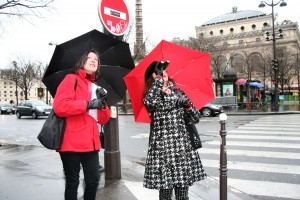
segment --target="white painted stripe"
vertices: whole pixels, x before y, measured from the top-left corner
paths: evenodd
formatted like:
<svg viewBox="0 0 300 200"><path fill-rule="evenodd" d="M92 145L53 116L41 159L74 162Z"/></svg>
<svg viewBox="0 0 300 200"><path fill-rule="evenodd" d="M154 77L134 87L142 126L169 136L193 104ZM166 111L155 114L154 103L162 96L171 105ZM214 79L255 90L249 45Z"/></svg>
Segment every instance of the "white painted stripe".
<svg viewBox="0 0 300 200"><path fill-rule="evenodd" d="M295 174L300 174L300 166L292 165L273 164L261 163L240 162L233 161L227 161L227 167L230 171L230 169L241 170L250 171L269 172L276 173ZM201 159L204 168L206 167L219 168L220 164L219 160L213 160Z"/></svg>
<svg viewBox="0 0 300 200"><path fill-rule="evenodd" d="M299 128L295 128L283 127L265 127L267 128L259 127L253 127L241 126L243 127L238 127L237 130L241 129L245 129L249 130L247 129L254 130L258 130L256 129L263 130L281 130L287 132L285 131L290 131L294 130L295 131L299 131Z"/></svg>
<svg viewBox="0 0 300 200"><path fill-rule="evenodd" d="M291 159L300 160L300 153L284 152L273 152L259 151L243 150L239 150L227 149L227 155L234 156L234 155L241 156L258 157L277 158L284 158ZM215 154L220 155L220 151L221 150L217 149L201 148L199 151L200 155L203 154Z"/></svg>
<svg viewBox="0 0 300 200"><path fill-rule="evenodd" d="M254 121L248 123L250 124L272 124L277 123L282 124L282 120L278 121ZM295 121L291 120L287 120L287 122L285 119L284 123L286 123L288 125L298 125L299 123L300 118L299 120L293 120Z"/></svg>
<svg viewBox="0 0 300 200"><path fill-rule="evenodd" d="M280 198L300 199L300 185L298 184L281 183L277 182L258 181L248 180L234 179L228 178L228 185L236 189L244 192L248 194L256 195L269 196ZM219 180L219 177L213 177L218 180Z"/></svg>
<svg viewBox="0 0 300 200"><path fill-rule="evenodd" d="M271 147L280 148L295 149L299 149L300 151L300 146L299 144L285 143L277 143L271 142L273 143L267 142L269 143L263 142L253 142L235 141L225 141L227 142L227 146L240 146L257 147ZM205 144L218 145L220 145L220 142L218 141L206 141Z"/></svg>
<svg viewBox="0 0 300 200"><path fill-rule="evenodd" d="M258 134L266 135L270 134L277 135L299 135L300 137L300 132L291 132L281 131L277 131L269 130L271 131L265 130L261 130L263 131L257 130L244 130L241 129L237 130L229 130L227 131L227 135L232 134L240 134L244 135L249 134L249 135ZM207 133L214 133L212 134L204 134L206 135L210 135L214 136L219 135L219 131L207 131Z"/></svg>
<svg viewBox="0 0 300 200"><path fill-rule="evenodd" d="M232 138L249 139L257 139L274 140L293 140L297 141L298 139L300 142L300 134L299 137L294 137L278 136L271 136L255 135L232 135L228 134L226 137L229 139Z"/></svg>
<svg viewBox="0 0 300 200"><path fill-rule="evenodd" d="M158 190L154 190L145 188L143 187L143 183L141 182L135 182L131 181L123 180L126 186L134 195L138 200L157 200L159 199L159 195Z"/></svg>
<svg viewBox="0 0 300 200"><path fill-rule="evenodd" d="M280 127L295 128L300 128L300 125L296 125L284 124L276 124L278 123L274 124L276 123L272 124L267 124L263 123L265 124L246 124L242 126L247 126L262 127Z"/></svg>
<svg viewBox="0 0 300 200"><path fill-rule="evenodd" d="M300 131L298 132L291 132L281 131L265 130L262 131L258 130L244 130L240 129L238 130L231 130L227 132L227 134L234 133L242 133L240 134L247 133L251 133L251 134L255 133L258 134L256 133L263 134L278 134L283 135L287 134L292 135L300 135Z"/></svg>
<svg viewBox="0 0 300 200"><path fill-rule="evenodd" d="M121 11L115 10L111 8L107 7L104 6L104 14L117 18L119 18L125 20L126 20L127 16L126 18L126 13L125 13Z"/></svg>

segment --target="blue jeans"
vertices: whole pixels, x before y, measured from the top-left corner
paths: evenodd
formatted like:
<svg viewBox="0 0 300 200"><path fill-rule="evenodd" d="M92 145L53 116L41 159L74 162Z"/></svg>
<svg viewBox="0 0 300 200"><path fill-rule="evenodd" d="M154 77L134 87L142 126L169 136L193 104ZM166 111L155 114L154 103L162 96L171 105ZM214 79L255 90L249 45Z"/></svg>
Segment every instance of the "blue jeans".
<svg viewBox="0 0 300 200"><path fill-rule="evenodd" d="M80 165L82 165L84 177L85 185L84 196L84 200L95 200L96 196L97 189L99 181L99 158L98 151L91 152L60 152L60 156L62 161L66 179L65 192L65 200L77 200L78 187L79 183Z"/></svg>

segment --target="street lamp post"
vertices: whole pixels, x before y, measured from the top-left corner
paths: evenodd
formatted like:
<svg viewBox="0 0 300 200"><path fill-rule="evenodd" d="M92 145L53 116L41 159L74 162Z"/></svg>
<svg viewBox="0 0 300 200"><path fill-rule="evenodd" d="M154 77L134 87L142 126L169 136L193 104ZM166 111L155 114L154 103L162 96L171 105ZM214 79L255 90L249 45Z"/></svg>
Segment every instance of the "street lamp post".
<svg viewBox="0 0 300 200"><path fill-rule="evenodd" d="M15 89L16 103L16 107L18 104L18 78L17 69L17 65L16 61L13 61L13 63L15 70L15 87L16 91Z"/></svg>
<svg viewBox="0 0 300 200"><path fill-rule="evenodd" d="M261 8L265 7L265 5L271 6L272 8L272 39L271 39L273 42L273 61L272 61L275 78L275 100L274 105L275 111L278 111L279 109L279 103L278 82L278 61L276 55L276 39L280 39L284 36L280 33L280 34L278 38L276 38L275 33L275 28L274 23L275 25L274 12L274 6L278 5L280 2L280 7L283 7L287 5L284 1L285 0L281 0L276 3L273 2L273 0L271 4L267 3L268 2L263 1L259 4L259 8ZM267 36L267 41L269 40L269 36L268 38ZM266 33L267 35L268 36L268 33Z"/></svg>

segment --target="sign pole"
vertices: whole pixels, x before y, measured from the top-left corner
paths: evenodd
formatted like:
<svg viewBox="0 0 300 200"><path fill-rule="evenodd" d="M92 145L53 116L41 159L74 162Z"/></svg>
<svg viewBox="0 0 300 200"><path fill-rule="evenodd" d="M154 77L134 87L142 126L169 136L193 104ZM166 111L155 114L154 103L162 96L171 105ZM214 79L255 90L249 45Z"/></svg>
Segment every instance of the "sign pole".
<svg viewBox="0 0 300 200"><path fill-rule="evenodd" d="M105 178L112 180L121 179L121 162L119 144L119 135L118 112L118 107L117 103L111 107L111 118L109 122L104 126L105 136L105 149L104 156L105 174ZM98 8L99 12L99 16L104 28L104 33L119 40L122 40L125 33L129 26L129 13L126 5L123 0L113 0L115 1L107 0L101 0Z"/></svg>

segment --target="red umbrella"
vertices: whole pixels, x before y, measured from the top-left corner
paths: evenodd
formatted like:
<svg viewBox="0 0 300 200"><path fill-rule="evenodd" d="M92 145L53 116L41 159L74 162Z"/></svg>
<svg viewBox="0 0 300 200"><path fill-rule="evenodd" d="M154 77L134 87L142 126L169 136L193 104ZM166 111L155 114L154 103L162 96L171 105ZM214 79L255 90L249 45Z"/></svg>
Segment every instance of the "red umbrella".
<svg viewBox="0 0 300 200"><path fill-rule="evenodd" d="M234 83L237 85L242 85L246 84L247 80L242 78L240 79L239 79Z"/></svg>
<svg viewBox="0 0 300 200"><path fill-rule="evenodd" d="M143 97L144 83L144 75L147 68L153 61L157 60L170 61L170 63L167 68L169 76L175 80L177 86L183 90L193 102L196 108L199 109L210 101L215 98L210 71L210 56L209 54L193 50L162 40L138 65L125 76L124 80L128 90L131 101L135 119L136 122L151 122L147 111L142 101Z"/></svg>

